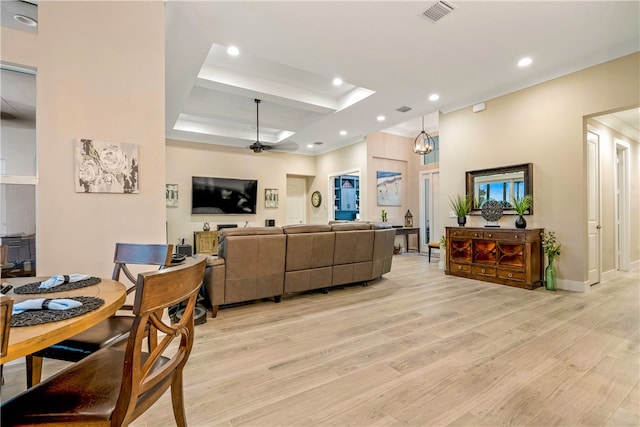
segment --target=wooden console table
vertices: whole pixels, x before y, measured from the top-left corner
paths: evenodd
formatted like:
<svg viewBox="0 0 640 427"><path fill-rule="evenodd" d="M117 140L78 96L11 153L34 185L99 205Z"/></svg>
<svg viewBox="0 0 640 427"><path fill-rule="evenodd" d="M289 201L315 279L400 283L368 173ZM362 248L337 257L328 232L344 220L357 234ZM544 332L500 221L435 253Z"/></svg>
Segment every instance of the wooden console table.
<svg viewBox="0 0 640 427"><path fill-rule="evenodd" d="M195 253L207 254L212 255L217 255L218 251L218 231L203 231L201 232L194 232L194 246Z"/></svg>
<svg viewBox="0 0 640 427"><path fill-rule="evenodd" d="M541 242L541 234L544 229L503 229L452 227L446 227L446 274L486 281L528 289L532 289L542 286L543 274L543 252Z"/></svg>
<svg viewBox="0 0 640 427"><path fill-rule="evenodd" d="M396 232L396 235L405 235L406 247L407 252L409 252L409 234L417 234L417 249L410 249L420 253L420 228L418 227L413 228L403 227L395 228Z"/></svg>

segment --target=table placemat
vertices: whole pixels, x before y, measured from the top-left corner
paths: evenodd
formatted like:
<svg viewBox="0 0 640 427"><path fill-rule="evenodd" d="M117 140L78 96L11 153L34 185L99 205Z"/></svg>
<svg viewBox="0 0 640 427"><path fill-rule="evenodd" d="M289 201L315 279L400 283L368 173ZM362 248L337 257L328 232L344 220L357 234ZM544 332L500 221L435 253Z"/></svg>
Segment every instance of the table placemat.
<svg viewBox="0 0 640 427"><path fill-rule="evenodd" d="M15 327L30 326L64 320L84 314L96 309L104 304L104 300L100 298L79 296L68 298L81 302L82 306L66 310L51 310L47 309L39 310L30 310L11 316L11 327Z"/></svg>
<svg viewBox="0 0 640 427"><path fill-rule="evenodd" d="M41 282L37 282L29 283L16 288L12 291L16 294L30 294L47 293L60 292L77 289L97 284L102 280L97 277L90 277L90 278L83 280L75 282L63 284L56 286L52 288L44 289L39 288Z"/></svg>

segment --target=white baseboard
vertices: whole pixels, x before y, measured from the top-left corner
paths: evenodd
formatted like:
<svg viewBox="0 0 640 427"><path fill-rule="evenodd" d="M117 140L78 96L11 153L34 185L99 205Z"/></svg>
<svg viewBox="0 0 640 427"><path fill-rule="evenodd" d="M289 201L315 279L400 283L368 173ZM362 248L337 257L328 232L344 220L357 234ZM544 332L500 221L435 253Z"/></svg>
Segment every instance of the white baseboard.
<svg viewBox="0 0 640 427"><path fill-rule="evenodd" d="M574 281L563 279L557 279L557 288L559 289L577 292L585 293L590 290L590 286L586 282L582 282Z"/></svg>
<svg viewBox="0 0 640 427"><path fill-rule="evenodd" d="M637 260L630 263L630 271L634 271L640 269L640 260Z"/></svg>
<svg viewBox="0 0 640 427"><path fill-rule="evenodd" d="M610 270L601 274L601 282L605 282L609 280L611 280L615 278L617 274L617 270L613 269L611 270Z"/></svg>

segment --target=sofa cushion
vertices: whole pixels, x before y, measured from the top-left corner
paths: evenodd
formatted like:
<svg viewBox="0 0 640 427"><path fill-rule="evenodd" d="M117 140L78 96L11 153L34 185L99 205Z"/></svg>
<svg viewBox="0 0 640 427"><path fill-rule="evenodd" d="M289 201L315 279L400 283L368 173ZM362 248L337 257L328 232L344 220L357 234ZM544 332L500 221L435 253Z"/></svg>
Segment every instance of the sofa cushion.
<svg viewBox="0 0 640 427"><path fill-rule="evenodd" d="M332 231L331 226L322 224L296 224L292 225L286 225L282 227L283 232L286 234L311 233L326 232Z"/></svg>
<svg viewBox="0 0 640 427"><path fill-rule="evenodd" d="M287 241L286 260L285 267L286 271L294 271L314 268L332 266L334 257L335 233L331 232L320 232L318 233L309 233L287 234Z"/></svg>
<svg viewBox="0 0 640 427"><path fill-rule="evenodd" d="M336 223L331 225L332 231L340 231L361 230L370 230L371 228L370 223L360 222L347 222L343 223Z"/></svg>

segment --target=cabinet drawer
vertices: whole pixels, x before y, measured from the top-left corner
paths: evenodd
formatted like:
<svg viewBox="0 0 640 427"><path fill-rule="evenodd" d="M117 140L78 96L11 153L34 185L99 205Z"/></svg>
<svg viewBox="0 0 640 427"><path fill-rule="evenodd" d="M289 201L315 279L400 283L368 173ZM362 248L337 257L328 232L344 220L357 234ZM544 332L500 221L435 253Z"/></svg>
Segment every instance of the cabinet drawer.
<svg viewBox="0 0 640 427"><path fill-rule="evenodd" d="M522 242L526 241L526 233L523 232L521 233L493 231L484 231L484 237L487 238L500 240L504 240L512 242Z"/></svg>
<svg viewBox="0 0 640 427"><path fill-rule="evenodd" d="M485 276L495 277L496 273L496 268L494 267L476 266L472 266L471 271L474 274Z"/></svg>
<svg viewBox="0 0 640 427"><path fill-rule="evenodd" d="M468 273L471 272L471 266L469 265L453 263L450 263L450 270L453 272L464 272Z"/></svg>
<svg viewBox="0 0 640 427"><path fill-rule="evenodd" d="M481 238L483 237L483 233L482 231L462 230L454 230L450 231L450 237L471 238Z"/></svg>
<svg viewBox="0 0 640 427"><path fill-rule="evenodd" d="M499 278L518 281L524 281L526 280L525 273L523 272L511 270L498 269L497 271L497 275Z"/></svg>

